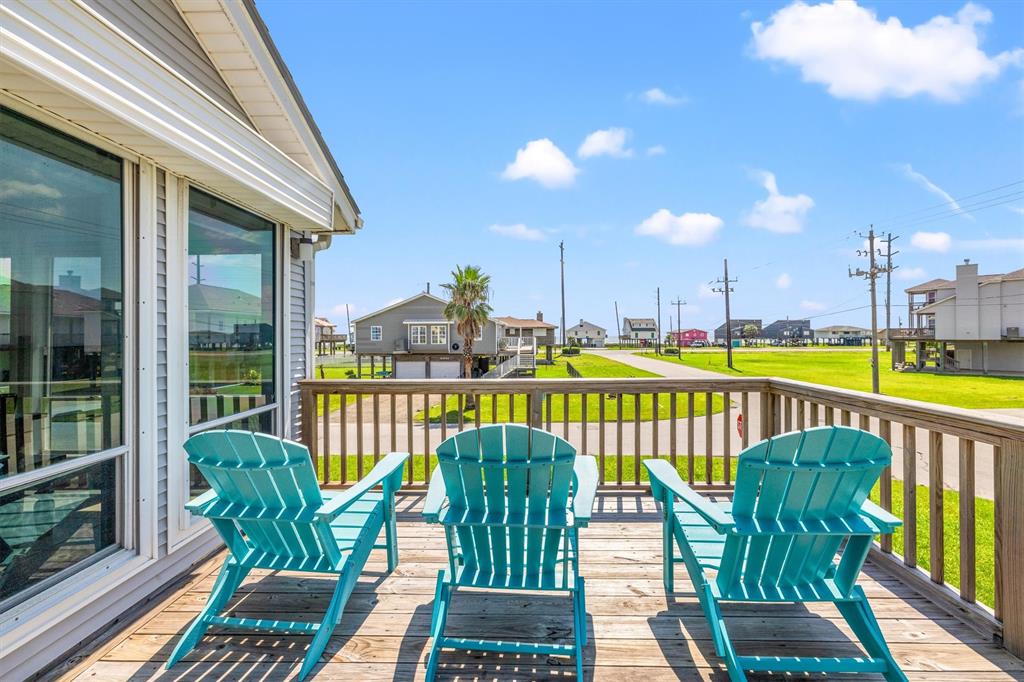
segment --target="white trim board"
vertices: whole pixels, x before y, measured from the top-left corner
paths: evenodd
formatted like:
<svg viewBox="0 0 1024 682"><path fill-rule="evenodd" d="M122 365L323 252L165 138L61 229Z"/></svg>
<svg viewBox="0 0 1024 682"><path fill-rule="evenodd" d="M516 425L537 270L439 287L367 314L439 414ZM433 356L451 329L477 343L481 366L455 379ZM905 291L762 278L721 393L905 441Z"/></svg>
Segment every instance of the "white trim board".
<svg viewBox="0 0 1024 682"><path fill-rule="evenodd" d="M77 3L35 3L24 0L11 0L0 4L0 58L33 77L47 83L109 117L85 116L61 102L49 110L143 155L175 173L194 178L294 228L309 231L332 230L334 218L334 194L331 188L188 83L138 48L116 29L101 21ZM17 85L4 87L18 94Z"/></svg>

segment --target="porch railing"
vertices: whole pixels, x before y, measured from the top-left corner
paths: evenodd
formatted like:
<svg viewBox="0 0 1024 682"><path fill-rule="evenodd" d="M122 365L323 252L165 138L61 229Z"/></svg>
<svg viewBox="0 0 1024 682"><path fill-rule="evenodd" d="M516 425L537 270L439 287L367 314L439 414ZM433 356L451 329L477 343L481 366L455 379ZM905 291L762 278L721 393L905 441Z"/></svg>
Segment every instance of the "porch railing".
<svg viewBox="0 0 1024 682"><path fill-rule="evenodd" d="M382 455L394 450L412 452L405 474L411 487L429 482L436 446L451 433L494 421L526 423L552 431L597 458L603 487L637 487L647 484L642 459L653 457L668 459L691 484L728 491L734 478L736 455L745 447L771 435L820 425L843 424L866 429L886 439L894 449L893 465L885 471L875 492L878 503L902 517L905 525L897 543L886 537L876 548L879 563L927 594L932 600L963 615L1018 655L1024 654L1024 456L1024 426L1013 418L782 379L725 377L710 379L541 379L341 381L309 380L302 382L302 440L310 447L324 486L346 486L359 479ZM978 567L995 572L994 588L979 593ZM978 528L993 533L979 537Z"/></svg>

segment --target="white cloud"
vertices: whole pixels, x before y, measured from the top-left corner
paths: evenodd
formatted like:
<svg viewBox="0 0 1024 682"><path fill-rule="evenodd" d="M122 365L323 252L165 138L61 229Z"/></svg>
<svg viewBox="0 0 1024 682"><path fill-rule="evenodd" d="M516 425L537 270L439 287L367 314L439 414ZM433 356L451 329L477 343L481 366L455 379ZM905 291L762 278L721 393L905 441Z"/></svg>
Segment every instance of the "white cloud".
<svg viewBox="0 0 1024 682"><path fill-rule="evenodd" d="M0 199L5 199L31 197L46 199L58 199L62 197L62 193L57 188L41 183L28 183L21 181L8 179L0 181Z"/></svg>
<svg viewBox="0 0 1024 682"><path fill-rule="evenodd" d="M780 289L788 289L791 285L792 281L790 275L787 273L782 273L776 280L776 287Z"/></svg>
<svg viewBox="0 0 1024 682"><path fill-rule="evenodd" d="M609 156L617 158L631 157L634 151L625 146L631 134L630 130L623 128L613 127L595 131L587 136L579 148L577 154L581 158L589 158L599 156Z"/></svg>
<svg viewBox="0 0 1024 682"><path fill-rule="evenodd" d="M895 272L896 278L905 281L924 281L927 276L926 271L921 267L899 267Z"/></svg>
<svg viewBox="0 0 1024 682"><path fill-rule="evenodd" d="M491 224L488 229L493 233L514 239L529 241L543 241L546 237L542 231L538 229L529 227L521 223L516 224Z"/></svg>
<svg viewBox="0 0 1024 682"><path fill-rule="evenodd" d="M1019 214L1024 215L1024 206L1010 206L1009 209L1010 210L1014 212Z"/></svg>
<svg viewBox="0 0 1024 682"><path fill-rule="evenodd" d="M714 290L710 283L700 283L697 288L697 292L698 298L705 299L715 298L719 295Z"/></svg>
<svg viewBox="0 0 1024 682"><path fill-rule="evenodd" d="M719 217L706 213L687 213L677 216L673 214L667 209L659 209L635 228L635 234L646 236L652 236L673 245L700 245L705 244L712 240L717 232L724 224Z"/></svg>
<svg viewBox="0 0 1024 682"><path fill-rule="evenodd" d="M917 26L904 26L896 16L880 20L875 11L860 6L854 1L838 1L813 5L797 1L774 13L768 21L752 23L753 53L759 59L778 60L799 68L804 81L823 84L831 95L838 98L873 101L883 97L907 98L924 93L940 100L955 101L962 99L981 81L994 78L1008 65L1024 61L1024 51L1020 48L990 56L978 47L982 37L981 27L992 21L992 12L968 1L953 17L938 15Z"/></svg>
<svg viewBox="0 0 1024 682"><path fill-rule="evenodd" d="M936 232L918 231L913 234L911 238L911 243L914 247L927 251L944 252L948 251L952 242L951 236L945 232Z"/></svg>
<svg viewBox="0 0 1024 682"><path fill-rule="evenodd" d="M661 144L648 147L645 152L648 157L659 156L666 154L667 152L666 148Z"/></svg>
<svg viewBox="0 0 1024 682"><path fill-rule="evenodd" d="M531 179L548 188L572 186L579 171L572 162L550 139L543 138L528 142L525 146L517 151L515 160L505 168L502 177L507 180Z"/></svg>
<svg viewBox="0 0 1024 682"><path fill-rule="evenodd" d="M683 103L687 100L683 97L679 97L670 95L660 88L656 87L644 91L639 98L646 103L667 106L675 106Z"/></svg>
<svg viewBox="0 0 1024 682"><path fill-rule="evenodd" d="M769 195L766 199L756 202L745 218L745 223L752 227L768 230L777 233L796 233L803 229L807 213L814 205L813 199L805 194L787 196L779 192L775 175L766 171L759 171L758 177Z"/></svg>
<svg viewBox="0 0 1024 682"><path fill-rule="evenodd" d="M949 208L961 212L964 217L974 220L973 216L963 210L956 200L947 192L921 173L917 171L908 163L900 166L901 170L906 177L919 185L931 193L943 199L949 206Z"/></svg>
<svg viewBox="0 0 1024 682"><path fill-rule="evenodd" d="M813 312L819 312L825 309L827 307L825 305L819 302L805 299L800 302L800 308L803 310Z"/></svg>

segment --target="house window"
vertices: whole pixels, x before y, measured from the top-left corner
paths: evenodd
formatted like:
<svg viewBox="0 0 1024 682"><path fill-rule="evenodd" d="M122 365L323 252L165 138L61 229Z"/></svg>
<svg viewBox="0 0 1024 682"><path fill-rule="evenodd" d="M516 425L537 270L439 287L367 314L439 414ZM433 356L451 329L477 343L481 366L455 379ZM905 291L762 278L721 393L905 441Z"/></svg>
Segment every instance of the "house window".
<svg viewBox="0 0 1024 682"><path fill-rule="evenodd" d="M0 107L0 173L5 189L0 206L0 547L0 612L105 555L120 545L127 450L123 426L125 418L124 269L123 164L122 160Z"/></svg>
<svg viewBox="0 0 1024 682"><path fill-rule="evenodd" d="M370 328L370 340L374 342L378 342L382 340L382 325L372 325Z"/></svg>
<svg viewBox="0 0 1024 682"><path fill-rule="evenodd" d="M447 325L430 325L430 343L434 345L447 345L448 339L448 329Z"/></svg>
<svg viewBox="0 0 1024 682"><path fill-rule="evenodd" d="M277 392L275 373L276 332L275 319L275 224L194 188L189 190L188 235L188 318L190 435L212 428L229 428L238 424L235 415L250 417L241 428L274 434ZM209 487L196 468L190 464L189 491L194 497Z"/></svg>
<svg viewBox="0 0 1024 682"><path fill-rule="evenodd" d="M424 325L412 325L410 328L410 340L412 344L427 344L427 327Z"/></svg>

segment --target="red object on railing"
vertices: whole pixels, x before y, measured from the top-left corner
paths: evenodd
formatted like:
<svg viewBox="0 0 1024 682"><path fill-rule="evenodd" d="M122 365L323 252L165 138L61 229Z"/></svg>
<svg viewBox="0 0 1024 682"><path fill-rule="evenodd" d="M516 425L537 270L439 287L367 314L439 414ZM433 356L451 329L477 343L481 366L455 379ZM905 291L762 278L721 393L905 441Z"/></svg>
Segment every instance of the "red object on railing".
<svg viewBox="0 0 1024 682"><path fill-rule="evenodd" d="M740 438L744 437L743 436L743 429L744 425L743 420L743 415L738 413L736 421L736 426L737 432Z"/></svg>

